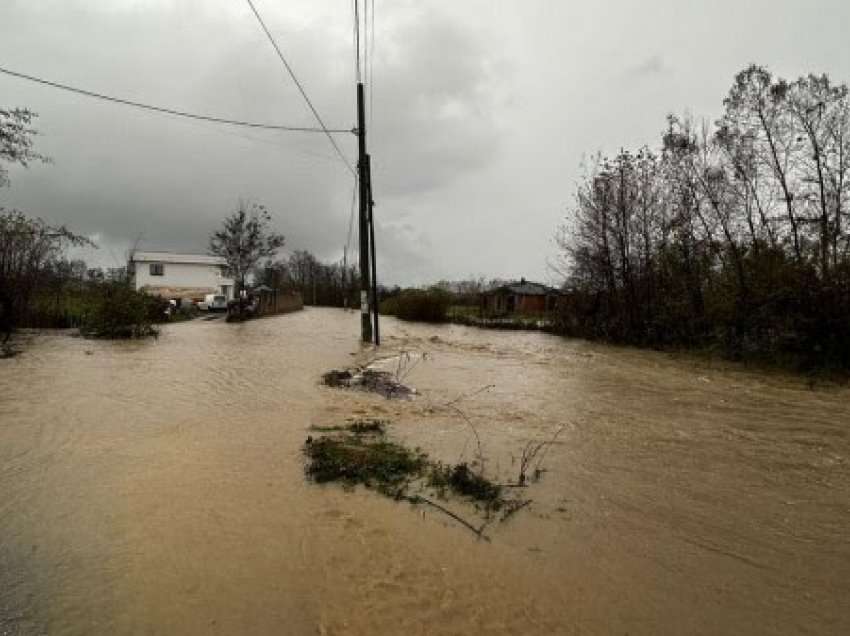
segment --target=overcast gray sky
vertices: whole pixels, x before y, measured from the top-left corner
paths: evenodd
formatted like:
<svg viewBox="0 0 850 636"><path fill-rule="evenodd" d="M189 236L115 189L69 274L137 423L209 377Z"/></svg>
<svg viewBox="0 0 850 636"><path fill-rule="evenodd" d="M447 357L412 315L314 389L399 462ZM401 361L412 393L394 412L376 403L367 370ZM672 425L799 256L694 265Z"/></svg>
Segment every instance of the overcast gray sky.
<svg viewBox="0 0 850 636"><path fill-rule="evenodd" d="M370 137L376 203L379 280L407 285L475 275L553 280L546 263L554 256L553 234L571 199L584 155L657 142L667 112L688 110L697 116L716 117L736 71L755 61L788 78L807 72L828 72L836 81L850 80L850 45L846 36L850 5L846 0L612 0L441 1L376 0L372 127ZM287 250L307 248L324 260L339 259L346 239L353 180L322 135L249 131L148 113L38 86L0 75L0 106L26 106L38 112L38 149L52 157L55 163L10 170L11 187L0 189L0 206L15 207L97 238L101 248L90 260L105 266L121 263L128 245L141 236L144 249L205 251L208 236L241 197L262 202L273 212L277 228L287 236ZM0 0L0 66L120 97L218 116L312 126L314 120L243 0ZM254 0L327 125L349 129L355 122L351 0ZM342 135L339 142L352 162L357 152L353 135Z"/></svg>

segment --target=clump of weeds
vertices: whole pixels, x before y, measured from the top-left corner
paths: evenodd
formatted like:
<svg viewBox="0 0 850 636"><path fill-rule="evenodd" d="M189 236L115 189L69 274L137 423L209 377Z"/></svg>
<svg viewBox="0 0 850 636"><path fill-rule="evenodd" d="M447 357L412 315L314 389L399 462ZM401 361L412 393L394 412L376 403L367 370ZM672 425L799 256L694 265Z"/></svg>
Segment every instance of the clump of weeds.
<svg viewBox="0 0 850 636"><path fill-rule="evenodd" d="M386 421L375 419L368 419L364 420L358 420L347 426L348 430L356 434L374 434L383 435L385 432Z"/></svg>
<svg viewBox="0 0 850 636"><path fill-rule="evenodd" d="M437 489L438 493L444 496L447 489L482 505L486 511L497 511L502 508L505 503L501 486L472 471L466 462L451 466L440 463L436 463L431 466L427 484Z"/></svg>
<svg viewBox="0 0 850 636"><path fill-rule="evenodd" d="M306 470L307 476L319 483L337 481L349 486L360 484L387 494L397 491L404 483L421 474L426 465L426 455L385 439L375 439L354 434L346 434L313 439L309 437L304 447L304 451L309 460Z"/></svg>
<svg viewBox="0 0 850 636"><path fill-rule="evenodd" d="M310 427L311 431L324 433L333 432L350 432L358 435L371 434L384 435L387 421L378 419L358 419L348 424L340 426L336 425L332 426L327 426L315 425Z"/></svg>

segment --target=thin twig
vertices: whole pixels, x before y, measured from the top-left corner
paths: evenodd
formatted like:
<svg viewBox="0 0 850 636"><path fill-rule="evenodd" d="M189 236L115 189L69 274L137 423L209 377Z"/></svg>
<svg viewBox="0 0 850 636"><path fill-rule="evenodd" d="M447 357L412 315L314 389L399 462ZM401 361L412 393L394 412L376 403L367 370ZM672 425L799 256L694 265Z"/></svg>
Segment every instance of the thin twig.
<svg viewBox="0 0 850 636"><path fill-rule="evenodd" d="M519 484L525 484L527 471L529 465L536 455L540 450L545 442L540 442L535 446L534 441L528 441L522 451L520 459L520 470L517 482Z"/></svg>
<svg viewBox="0 0 850 636"><path fill-rule="evenodd" d="M475 437L478 451L478 459L480 467L480 474L483 474L484 468L484 459L480 437L477 430L467 415L457 407L452 405L448 405L446 406L459 414L466 422L472 431Z"/></svg>
<svg viewBox="0 0 850 636"><path fill-rule="evenodd" d="M446 407L450 407L464 400L471 398L492 388L495 388L495 384L488 384L473 392L468 394L462 394L453 400L450 401L445 404Z"/></svg>
<svg viewBox="0 0 850 636"><path fill-rule="evenodd" d="M482 532L487 524L481 526L481 528L477 528L467 521L455 513L431 500L420 495L412 495L399 494L398 498L405 500L413 504L425 503L449 516L474 533L478 537L490 542L490 538Z"/></svg>
<svg viewBox="0 0 850 636"><path fill-rule="evenodd" d="M460 454L459 453L458 462L459 464L462 461L466 451L468 445L469 439L467 436L464 441L464 445Z"/></svg>
<svg viewBox="0 0 850 636"><path fill-rule="evenodd" d="M561 425L555 433L544 449L542 454L535 468L535 472L540 471L543 460L544 460L549 447L554 444L560 434L566 427L566 425Z"/></svg>
<svg viewBox="0 0 850 636"><path fill-rule="evenodd" d="M504 514L502 515L501 520L503 522L505 521L514 514L523 508L529 505L532 501L531 499L527 499L515 506L513 506L506 510Z"/></svg>

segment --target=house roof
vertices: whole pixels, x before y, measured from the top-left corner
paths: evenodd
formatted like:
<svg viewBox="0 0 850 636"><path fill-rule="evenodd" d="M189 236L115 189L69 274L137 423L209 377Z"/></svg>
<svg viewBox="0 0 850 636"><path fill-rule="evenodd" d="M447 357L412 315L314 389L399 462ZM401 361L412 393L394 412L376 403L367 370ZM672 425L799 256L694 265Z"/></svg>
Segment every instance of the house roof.
<svg viewBox="0 0 850 636"><path fill-rule="evenodd" d="M525 281L520 281L500 286L486 293L509 293L518 295L535 296L539 296L555 294L560 294L559 290L540 283Z"/></svg>
<svg viewBox="0 0 850 636"><path fill-rule="evenodd" d="M226 265L226 260L222 257L203 254L180 253L160 251L136 251L131 256L131 262L138 262L174 263L185 264L198 264L220 266Z"/></svg>

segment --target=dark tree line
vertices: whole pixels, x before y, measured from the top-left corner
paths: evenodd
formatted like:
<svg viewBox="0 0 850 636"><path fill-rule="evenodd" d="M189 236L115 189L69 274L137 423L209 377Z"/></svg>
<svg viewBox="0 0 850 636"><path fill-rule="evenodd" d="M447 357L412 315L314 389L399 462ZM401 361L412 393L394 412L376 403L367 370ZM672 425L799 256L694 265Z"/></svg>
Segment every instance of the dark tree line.
<svg viewBox="0 0 850 636"><path fill-rule="evenodd" d="M834 85L827 76L810 75L791 82L776 78L762 67L752 66L739 73L724 103L724 115L712 125L670 115L659 149L624 150L612 158L596 157L579 186L575 205L557 234L567 272L567 291L561 313L561 327L566 333L648 345L721 346L728 354L812 365L838 365L850 369L850 101L846 85Z"/></svg>
<svg viewBox="0 0 850 636"><path fill-rule="evenodd" d="M321 263L311 252L304 250L296 250L287 258L269 262L255 271L255 282L259 285L265 285L274 289L294 290L300 293L306 305L330 306L345 307L359 308L360 278L355 266L343 267L343 263Z"/></svg>

